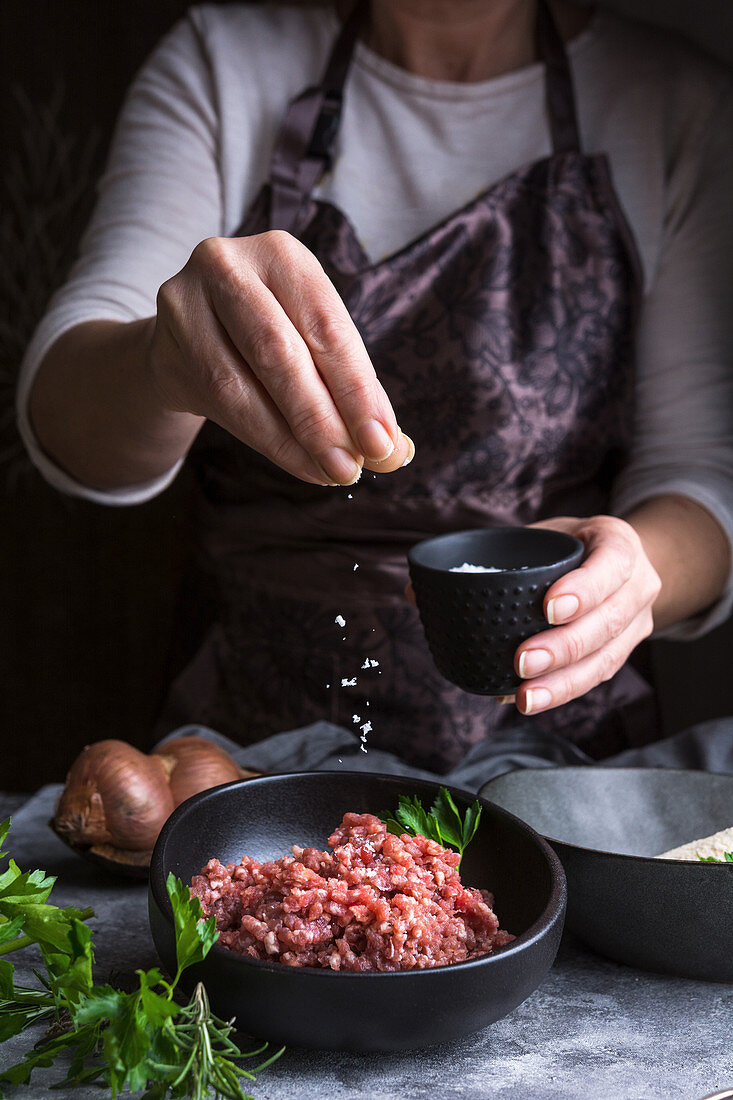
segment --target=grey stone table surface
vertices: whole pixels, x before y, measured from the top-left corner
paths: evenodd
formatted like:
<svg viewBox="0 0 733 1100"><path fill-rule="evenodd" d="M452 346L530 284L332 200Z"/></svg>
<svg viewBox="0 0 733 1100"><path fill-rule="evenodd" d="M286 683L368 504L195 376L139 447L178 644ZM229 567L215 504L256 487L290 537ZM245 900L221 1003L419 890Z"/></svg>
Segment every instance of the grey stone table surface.
<svg viewBox="0 0 733 1100"><path fill-rule="evenodd" d="M733 1086L733 986L671 978L617 965L587 951L579 942L565 937L554 966L540 988L507 1018L468 1038L422 1051L373 1055L289 1049L249 1087L257 1100L416 1100L423 1097L468 1100L695 1100ZM41 867L58 878L51 900L58 904L93 905L98 979L158 963L148 927L145 884L111 877L68 851L46 826L59 788L45 788L19 808L0 797L0 817L13 810L13 826L6 846L22 868ZM8 1089L6 1095L14 1100L40 1096L64 1073L48 1069L34 1076L30 1086ZM19 1060L41 1033L30 1031L9 1041L0 1049L0 1065L7 1066ZM52 1092L61 1100L98 1100L108 1094L98 1086ZM32 983L33 951L15 953L20 979Z"/></svg>

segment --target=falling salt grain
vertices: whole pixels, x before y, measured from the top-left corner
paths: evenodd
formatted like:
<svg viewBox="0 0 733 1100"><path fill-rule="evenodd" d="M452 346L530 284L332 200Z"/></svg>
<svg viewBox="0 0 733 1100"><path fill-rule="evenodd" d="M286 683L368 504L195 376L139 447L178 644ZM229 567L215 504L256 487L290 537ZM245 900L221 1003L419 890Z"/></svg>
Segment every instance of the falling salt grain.
<svg viewBox="0 0 733 1100"><path fill-rule="evenodd" d="M363 734L363 738L365 738L367 733L371 732L372 728L372 725L370 721L366 721L365 723L361 725L361 729Z"/></svg>
<svg viewBox="0 0 733 1100"><path fill-rule="evenodd" d="M364 663L360 668L365 669L376 667L378 667L379 663L377 660L371 659L367 657Z"/></svg>
<svg viewBox="0 0 733 1100"><path fill-rule="evenodd" d="M355 714L352 716L352 720L354 723L358 723L361 721L360 716L359 716Z"/></svg>
<svg viewBox="0 0 733 1100"><path fill-rule="evenodd" d="M343 628L346 624L346 621L342 615L338 614L333 622Z"/></svg>
<svg viewBox="0 0 733 1100"><path fill-rule="evenodd" d="M353 497L351 493L347 494L347 499L353 499Z"/></svg>
<svg viewBox="0 0 733 1100"><path fill-rule="evenodd" d="M353 571L355 572L359 567L358 563L355 563L353 567Z"/></svg>
<svg viewBox="0 0 733 1100"><path fill-rule="evenodd" d="M341 682L341 686L343 687L356 686L357 682L357 678L353 677L352 679L342 678Z"/></svg>

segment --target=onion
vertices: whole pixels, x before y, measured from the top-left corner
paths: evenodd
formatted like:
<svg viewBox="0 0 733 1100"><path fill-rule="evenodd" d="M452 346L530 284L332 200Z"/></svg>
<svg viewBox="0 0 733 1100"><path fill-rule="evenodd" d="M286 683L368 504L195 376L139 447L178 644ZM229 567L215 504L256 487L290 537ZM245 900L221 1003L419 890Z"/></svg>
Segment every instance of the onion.
<svg viewBox="0 0 733 1100"><path fill-rule="evenodd" d="M73 846L86 847L103 844L134 851L146 851L152 848L163 825L175 806L168 781L173 762L161 755L149 756L123 741L105 740L86 747L71 767L52 824L59 836Z"/></svg>
<svg viewBox="0 0 733 1100"><path fill-rule="evenodd" d="M216 744L203 738L192 736L176 738L166 742L154 750L153 756L162 755L175 761L169 780L173 803L177 806L191 796L212 787L238 779L244 774L228 752Z"/></svg>

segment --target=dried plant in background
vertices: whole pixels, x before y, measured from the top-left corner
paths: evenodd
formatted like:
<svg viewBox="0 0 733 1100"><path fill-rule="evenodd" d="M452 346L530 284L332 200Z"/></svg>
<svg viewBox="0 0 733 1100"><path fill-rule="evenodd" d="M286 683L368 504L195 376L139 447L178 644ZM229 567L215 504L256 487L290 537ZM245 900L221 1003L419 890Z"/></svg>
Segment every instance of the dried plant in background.
<svg viewBox="0 0 733 1100"><path fill-rule="evenodd" d="M0 463L7 489L14 487L29 465L15 427L14 400L18 373L24 350L53 292L65 278L75 254L78 241L91 210L101 145L99 130L94 129L81 137L64 130L64 104L66 96L63 84L58 82L48 102L33 102L23 88L15 84L11 92L18 118L18 143L7 158L0 179L0 381Z"/></svg>

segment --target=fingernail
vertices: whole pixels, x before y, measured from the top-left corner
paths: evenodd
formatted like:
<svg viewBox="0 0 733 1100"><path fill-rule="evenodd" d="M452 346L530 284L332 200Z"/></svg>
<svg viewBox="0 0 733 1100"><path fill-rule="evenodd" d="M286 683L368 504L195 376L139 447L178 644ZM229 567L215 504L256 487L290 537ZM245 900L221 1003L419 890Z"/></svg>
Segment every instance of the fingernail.
<svg viewBox="0 0 733 1100"><path fill-rule="evenodd" d="M562 595L549 601L546 614L547 620L552 626L566 621L574 615L579 609L579 600L577 596L573 595Z"/></svg>
<svg viewBox="0 0 733 1100"><path fill-rule="evenodd" d="M407 456L403 462L402 467L406 466L413 460L415 453L415 446L412 440L408 436L403 433L404 437L408 444L408 452Z"/></svg>
<svg viewBox="0 0 733 1100"><path fill-rule="evenodd" d="M511 704L515 702L515 695L506 695L502 696L496 697L496 702L501 705Z"/></svg>
<svg viewBox="0 0 733 1100"><path fill-rule="evenodd" d="M316 484L325 487L334 487L336 484L327 472L316 459L311 456L311 466L310 473Z"/></svg>
<svg viewBox="0 0 733 1100"><path fill-rule="evenodd" d="M539 688L528 689L525 694L525 703L522 712L526 715L541 710L546 707L551 703L552 699L551 693L545 688L537 687Z"/></svg>
<svg viewBox="0 0 733 1100"><path fill-rule="evenodd" d="M334 447L320 456L320 463L324 469L327 476L337 484L342 485L349 485L355 483L361 475L361 468L350 453L342 448Z"/></svg>
<svg viewBox="0 0 733 1100"><path fill-rule="evenodd" d="M327 472L320 464L314 460L314 466L318 472L317 476L323 480L319 480L318 484L324 487L337 487L339 483L331 479L330 475Z"/></svg>
<svg viewBox="0 0 733 1100"><path fill-rule="evenodd" d="M384 461L393 453L395 446L385 427L378 420L371 420L364 423L357 431L357 440L362 451L367 459L376 462Z"/></svg>
<svg viewBox="0 0 733 1100"><path fill-rule="evenodd" d="M533 677L547 670L550 666L552 662L552 656L548 651L539 648L524 651L521 653L518 664L519 671L519 675L524 679Z"/></svg>

